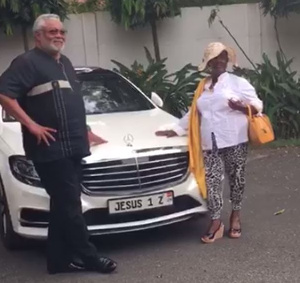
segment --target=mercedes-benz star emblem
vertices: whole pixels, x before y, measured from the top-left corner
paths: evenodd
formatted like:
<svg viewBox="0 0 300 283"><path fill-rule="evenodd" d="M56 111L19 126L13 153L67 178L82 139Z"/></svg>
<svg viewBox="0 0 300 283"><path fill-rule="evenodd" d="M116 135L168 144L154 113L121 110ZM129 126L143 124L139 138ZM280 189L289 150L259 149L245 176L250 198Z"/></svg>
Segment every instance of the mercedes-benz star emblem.
<svg viewBox="0 0 300 283"><path fill-rule="evenodd" d="M125 135L123 139L126 145L126 146L131 147L133 146L133 143L134 139L132 135L130 134L126 134L128 135Z"/></svg>

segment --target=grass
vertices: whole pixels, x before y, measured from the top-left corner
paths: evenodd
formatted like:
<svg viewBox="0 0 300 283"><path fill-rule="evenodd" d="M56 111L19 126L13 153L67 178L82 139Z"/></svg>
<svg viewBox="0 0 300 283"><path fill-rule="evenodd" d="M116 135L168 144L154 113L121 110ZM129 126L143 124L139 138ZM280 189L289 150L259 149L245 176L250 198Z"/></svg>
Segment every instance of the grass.
<svg viewBox="0 0 300 283"><path fill-rule="evenodd" d="M280 140L276 140L268 145L265 146L274 147L299 147L300 145L300 139L291 139L287 140L279 139Z"/></svg>
<svg viewBox="0 0 300 283"><path fill-rule="evenodd" d="M274 148L291 147L300 147L300 139L292 139L286 140L282 139L278 139L270 143L268 143L264 145L256 147L252 147L252 146L250 147L254 149L265 148Z"/></svg>

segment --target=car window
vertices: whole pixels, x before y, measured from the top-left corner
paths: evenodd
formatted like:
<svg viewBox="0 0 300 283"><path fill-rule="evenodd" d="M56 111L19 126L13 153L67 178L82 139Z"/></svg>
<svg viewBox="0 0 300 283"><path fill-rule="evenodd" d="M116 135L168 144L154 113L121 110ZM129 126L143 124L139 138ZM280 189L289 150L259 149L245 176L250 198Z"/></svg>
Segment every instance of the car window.
<svg viewBox="0 0 300 283"><path fill-rule="evenodd" d="M120 76L112 73L100 74L91 73L89 74L79 75L79 79L81 83L81 91L85 105L87 115L88 114L96 114L120 112L140 111L145 110L153 109L154 105L141 93L127 81Z"/></svg>

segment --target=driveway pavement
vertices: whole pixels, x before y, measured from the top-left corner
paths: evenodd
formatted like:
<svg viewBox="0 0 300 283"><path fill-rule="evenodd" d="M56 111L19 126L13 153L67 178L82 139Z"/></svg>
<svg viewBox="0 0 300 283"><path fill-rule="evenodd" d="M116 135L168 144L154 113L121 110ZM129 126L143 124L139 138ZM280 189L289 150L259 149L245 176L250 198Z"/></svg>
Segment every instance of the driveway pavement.
<svg viewBox="0 0 300 283"><path fill-rule="evenodd" d="M239 240L231 240L226 237L212 245L205 245L200 243L200 236L206 231L208 217L204 217L184 223L145 232L99 238L94 240L99 250L120 262L118 272L112 275L104 275L91 273L77 274L47 275L45 268L44 244L36 243L25 250L14 252L7 252L0 244L0 283L7 283L21 282L26 283L43 282L80 283L105 282L132 283L170 282L233 283L300 283L300 148L291 148L287 149L264 149L251 152L247 172L247 188L243 214L243 237ZM227 227L230 208L228 200L228 188L224 194L226 199L223 218ZM273 214L284 209L284 213L277 215Z"/></svg>

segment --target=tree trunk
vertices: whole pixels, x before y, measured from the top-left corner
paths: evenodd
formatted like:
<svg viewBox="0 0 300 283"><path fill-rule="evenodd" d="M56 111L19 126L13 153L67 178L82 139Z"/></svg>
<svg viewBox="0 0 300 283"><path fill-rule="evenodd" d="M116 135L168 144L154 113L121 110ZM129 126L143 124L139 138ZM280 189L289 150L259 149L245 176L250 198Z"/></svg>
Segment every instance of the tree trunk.
<svg viewBox="0 0 300 283"><path fill-rule="evenodd" d="M225 25L220 17L218 17L219 19L219 21L222 26L227 32L237 45L242 52L246 58L250 63L253 66L254 70L258 71L257 70L257 69L255 65L246 53L237 40L234 36L230 31L226 25Z"/></svg>
<svg viewBox="0 0 300 283"><path fill-rule="evenodd" d="M24 49L26 52L29 50L29 43L27 31L27 28L24 24L22 27L22 35L23 39Z"/></svg>
<svg viewBox="0 0 300 283"><path fill-rule="evenodd" d="M157 30L156 22L154 18L153 20L150 21L152 32L153 41L155 56L156 61L160 61L161 60L159 46Z"/></svg>
<svg viewBox="0 0 300 283"><path fill-rule="evenodd" d="M279 49L281 53L284 57L286 60L286 57L282 47L280 38L278 28L278 19L276 15L274 18L274 26L276 37L277 42Z"/></svg>

